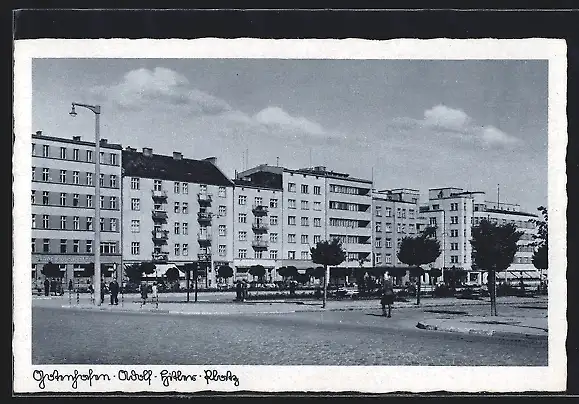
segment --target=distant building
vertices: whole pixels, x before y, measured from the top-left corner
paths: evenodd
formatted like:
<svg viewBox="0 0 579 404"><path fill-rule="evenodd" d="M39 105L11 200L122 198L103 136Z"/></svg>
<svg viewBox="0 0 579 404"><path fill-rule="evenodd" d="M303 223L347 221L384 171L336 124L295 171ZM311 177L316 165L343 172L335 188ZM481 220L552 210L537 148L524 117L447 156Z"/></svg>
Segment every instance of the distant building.
<svg viewBox="0 0 579 404"><path fill-rule="evenodd" d="M487 201L485 193L478 191L465 191L460 188L449 188L429 188L429 202L420 207L420 214L425 226L436 227L436 235L441 244L442 253L432 266L444 270L454 268L467 270L467 282L473 284L486 283L486 274L474 266L472 245L470 244L472 227L478 225L482 219L486 219L498 224L511 223L524 233L519 242L519 249L515 256L513 264L507 270L499 274L499 278L509 281L517 281L522 280L526 283L531 284L538 283L541 276L540 272L532 264L533 247L531 245L536 228L532 220L537 218L537 215L520 211L520 205L498 202Z"/></svg>
<svg viewBox="0 0 579 404"><path fill-rule="evenodd" d="M123 259L125 265L143 262L154 262L157 268L157 275L161 276L172 266L195 262L199 262L202 269L201 273L206 286L215 286L217 279L216 272L221 265L232 265L233 259L232 243L233 231L233 202L233 184L219 169L214 158L199 160L184 158L181 153L175 152L170 156L154 154L152 148L145 148L141 151L128 147L122 152L123 180Z"/></svg>
<svg viewBox="0 0 579 404"><path fill-rule="evenodd" d="M108 143L106 139L100 139L100 179L94 178L95 168L95 143L83 140L78 136L68 139L43 135L41 131L37 131L32 137L32 193L31 197L32 211L32 280L42 281L41 269L43 265L49 262L59 265L65 282L82 274L83 264L94 263L94 248L100 248L101 256L101 264L105 269L102 273L106 280L115 275L115 270L121 265L121 145ZM101 247L94 245L94 226L101 226ZM101 212L101 223L94 223L94 205L100 202ZM95 201L95 181L100 181L101 196L100 201Z"/></svg>

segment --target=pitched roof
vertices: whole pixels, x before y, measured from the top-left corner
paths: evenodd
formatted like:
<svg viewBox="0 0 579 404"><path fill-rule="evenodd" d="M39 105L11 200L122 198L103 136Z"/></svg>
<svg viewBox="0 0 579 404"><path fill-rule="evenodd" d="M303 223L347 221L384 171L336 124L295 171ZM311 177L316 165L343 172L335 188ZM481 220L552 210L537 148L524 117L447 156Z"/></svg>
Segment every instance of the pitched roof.
<svg viewBox="0 0 579 404"><path fill-rule="evenodd" d="M233 186L232 182L209 160L196 160L183 158L179 159L169 156L154 154L146 156L141 152L129 150L122 150L122 159L123 175L128 176L195 183L222 186Z"/></svg>

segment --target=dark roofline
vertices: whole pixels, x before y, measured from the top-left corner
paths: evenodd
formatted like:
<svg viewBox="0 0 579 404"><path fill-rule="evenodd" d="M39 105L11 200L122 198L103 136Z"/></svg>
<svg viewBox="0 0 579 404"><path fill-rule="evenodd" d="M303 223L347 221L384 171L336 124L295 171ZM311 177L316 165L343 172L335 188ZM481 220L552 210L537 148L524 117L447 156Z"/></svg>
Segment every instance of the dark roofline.
<svg viewBox="0 0 579 404"><path fill-rule="evenodd" d="M415 202L399 200L387 199L382 198L378 197L373 197L372 199L374 200L378 200L386 202L405 203L413 205L418 205L418 200L415 204Z"/></svg>
<svg viewBox="0 0 579 404"><path fill-rule="evenodd" d="M488 209L488 208L483 211L477 211L482 213L487 212L494 213L507 214L523 216L532 217L538 217L538 215L532 213L522 212L510 211L494 209Z"/></svg>
<svg viewBox="0 0 579 404"><path fill-rule="evenodd" d="M256 183L247 182L241 179L236 179L232 180L234 187L239 187L257 189L262 189L276 191L283 191L283 188L271 187L255 184Z"/></svg>
<svg viewBox="0 0 579 404"><path fill-rule="evenodd" d="M87 146L96 147L95 142L91 142L80 140L81 141L76 141L72 139L62 138L44 135L32 134L32 138L35 139L54 141L63 143L79 145ZM122 150L122 145L114 143L102 143L101 141L100 148L106 148L118 150Z"/></svg>

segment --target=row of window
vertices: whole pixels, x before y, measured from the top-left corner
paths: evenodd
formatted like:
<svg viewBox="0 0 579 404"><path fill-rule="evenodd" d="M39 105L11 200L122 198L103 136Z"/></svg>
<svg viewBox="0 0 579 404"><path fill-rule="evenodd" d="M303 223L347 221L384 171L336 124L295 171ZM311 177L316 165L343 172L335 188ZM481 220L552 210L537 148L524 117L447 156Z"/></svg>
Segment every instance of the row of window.
<svg viewBox="0 0 579 404"><path fill-rule="evenodd" d="M58 158L66 160L89 162L93 162L94 154L93 150L84 150L73 148L71 152L65 147L56 148L55 146L50 147L49 145L42 145L42 150L40 155L37 155L37 145L32 142L32 156L54 158ZM118 165L119 161L118 154L113 152L106 152L100 151L100 163L103 164Z"/></svg>
<svg viewBox="0 0 579 404"><path fill-rule="evenodd" d="M367 244L368 237L351 235L339 235L331 234L329 239L338 239L343 244Z"/></svg>
<svg viewBox="0 0 579 404"><path fill-rule="evenodd" d="M93 173L89 172L71 171L69 176L69 170L63 170L59 170L58 182L62 184L76 185L93 186ZM101 187L115 188L119 188L118 176L114 174L107 175L101 173L99 177ZM40 179L43 182L54 182L49 168L42 168L42 173ZM37 167L32 167L32 181L37 181ZM57 170L53 169L53 172Z"/></svg>
<svg viewBox="0 0 579 404"><path fill-rule="evenodd" d="M403 234L407 233L407 228L409 234L415 234L417 231L416 224L412 223L408 223L408 228L406 223L396 223L396 229L398 233L403 233ZM375 232L382 232L382 229L384 229L384 232L392 232L392 223L384 223L384 227L379 221L375 225Z"/></svg>
<svg viewBox="0 0 579 404"><path fill-rule="evenodd" d="M296 209L297 205L296 204L296 200L294 199L288 199L288 208L292 209ZM301 209L304 210L309 210L309 201L305 200L301 200ZM314 202L313 203L313 210L317 211L321 211L321 202L317 201L316 201Z"/></svg>
<svg viewBox="0 0 579 404"><path fill-rule="evenodd" d="M296 183L289 182L287 188L288 192L295 192L297 191L297 187ZM301 184L300 189L302 194L308 194L309 192L309 185L305 184ZM319 186L313 186L313 194L316 195L321 195L321 187Z"/></svg>
<svg viewBox="0 0 579 404"><path fill-rule="evenodd" d="M82 208L93 208L93 203L94 195L84 195L76 194L59 193L46 191L42 191L42 197L41 201L37 201L37 190L31 190L31 204L41 204L45 206L77 207ZM115 196L100 196L100 208L105 209L118 210L119 208L118 198Z"/></svg>
<svg viewBox="0 0 579 404"><path fill-rule="evenodd" d="M366 212L368 209L370 205L364 205L353 203L342 202L334 201L330 201L329 204L329 209L342 210L361 212Z"/></svg>
<svg viewBox="0 0 579 404"><path fill-rule="evenodd" d="M329 225L333 227L339 227L354 228L365 227L362 221L352 219L330 218L329 221Z"/></svg>
<svg viewBox="0 0 579 404"><path fill-rule="evenodd" d="M174 194L189 194L189 183L183 182L173 181L173 190ZM141 186L140 181L142 180L138 177L131 177L130 182L130 186L132 190L140 190ZM153 183L153 189L156 191L163 191L163 181L155 179ZM224 198L226 197L227 193L226 187L220 186L218 189L218 196ZM207 193L207 184L199 184L200 193Z"/></svg>
<svg viewBox="0 0 579 404"><path fill-rule="evenodd" d="M257 197L254 197L254 205L259 206L265 206L264 204L263 197L259 196L255 196ZM238 205L247 205L247 196L245 195L238 195ZM269 207L272 208L278 208L278 199L276 198L270 198L269 203Z"/></svg>
<svg viewBox="0 0 579 404"><path fill-rule="evenodd" d="M366 195L369 191L369 189L363 189L355 187L346 186L338 185L330 185L329 187L329 191L333 193L339 193L355 195Z"/></svg>
<svg viewBox="0 0 579 404"><path fill-rule="evenodd" d="M58 216L42 215L40 223L37 223L37 215L32 213L32 228L35 229L39 228L43 229L60 230L79 230L93 231L93 217L82 217L76 216L70 217L64 216L60 216L60 220L58 220ZM117 218L100 218L100 231L108 231L115 232L119 231L118 220ZM40 224L41 227L36 227Z"/></svg>
<svg viewBox="0 0 579 404"><path fill-rule="evenodd" d="M392 263L392 254L388 253L386 255L385 253L383 258L382 253L376 253L375 256L375 264L378 265L385 263L388 264ZM396 261L399 262L399 260ZM384 261L383 259L384 257Z"/></svg>
<svg viewBox="0 0 579 404"><path fill-rule="evenodd" d="M31 249L32 253L36 253L40 252L45 253L63 253L61 254L70 253L93 253L93 240L82 240L76 239L72 240L68 239L60 239L60 241L46 238L42 239L42 243L35 238L31 238ZM100 246L100 253L105 255L108 254L118 254L118 242L109 242L103 241Z"/></svg>

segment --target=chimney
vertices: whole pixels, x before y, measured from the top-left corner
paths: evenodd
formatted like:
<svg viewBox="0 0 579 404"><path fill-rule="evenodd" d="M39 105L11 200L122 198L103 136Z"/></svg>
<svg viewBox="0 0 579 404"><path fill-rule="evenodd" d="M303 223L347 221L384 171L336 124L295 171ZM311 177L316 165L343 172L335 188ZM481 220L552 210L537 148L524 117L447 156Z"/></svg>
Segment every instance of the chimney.
<svg viewBox="0 0 579 404"><path fill-rule="evenodd" d="M218 158L214 157L209 157L204 159L206 160L204 161L209 161L211 164L216 165L216 159Z"/></svg>
<svg viewBox="0 0 579 404"><path fill-rule="evenodd" d="M74 136L72 137L73 141L78 142L80 142L81 138L81 136Z"/></svg>
<svg viewBox="0 0 579 404"><path fill-rule="evenodd" d="M104 138L100 139L100 141L101 145L105 145L108 144L108 139Z"/></svg>
<svg viewBox="0 0 579 404"><path fill-rule="evenodd" d="M143 155L148 157L152 156L153 150L154 149L146 147L142 149L143 151Z"/></svg>
<svg viewBox="0 0 579 404"><path fill-rule="evenodd" d="M182 154L183 153L179 152L174 151L173 154L173 158L176 160L181 160L182 158Z"/></svg>
<svg viewBox="0 0 579 404"><path fill-rule="evenodd" d="M37 136L41 136L42 135L42 131L41 130L37 130L36 133Z"/></svg>

